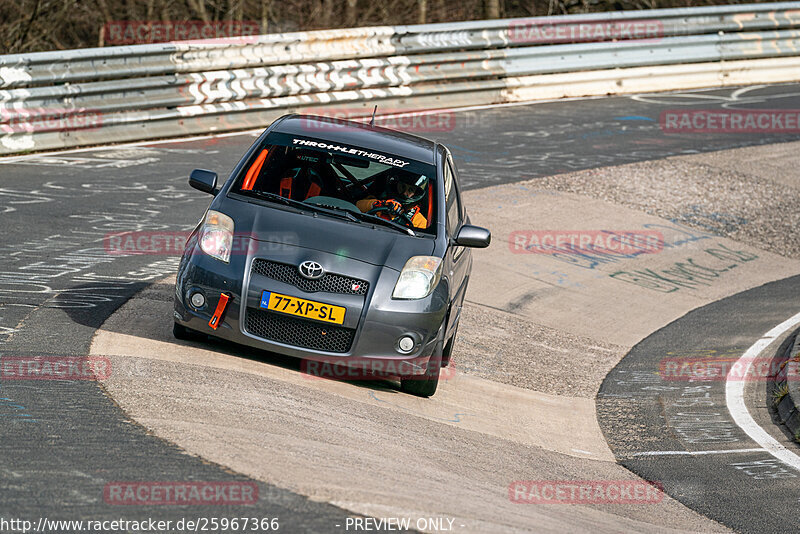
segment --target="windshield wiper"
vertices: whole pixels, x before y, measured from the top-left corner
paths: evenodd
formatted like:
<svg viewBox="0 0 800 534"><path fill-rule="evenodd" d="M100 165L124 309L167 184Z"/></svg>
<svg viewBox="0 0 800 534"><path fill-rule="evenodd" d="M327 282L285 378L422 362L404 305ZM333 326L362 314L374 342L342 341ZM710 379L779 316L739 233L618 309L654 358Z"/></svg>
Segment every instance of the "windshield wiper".
<svg viewBox="0 0 800 534"><path fill-rule="evenodd" d="M350 212L361 220L380 224L394 228L415 238L418 235L412 229L396 222L381 218L379 216L366 213L361 213L355 214Z"/></svg>
<svg viewBox="0 0 800 534"><path fill-rule="evenodd" d="M408 227L380 217L360 212L356 212L343 208L314 205L312 203L313 208L319 211L327 214L344 218L354 222L376 222L396 229L415 237L416 233Z"/></svg>
<svg viewBox="0 0 800 534"><path fill-rule="evenodd" d="M411 229L398 223L373 215L365 213L351 211L346 209L330 207L323 207L318 205L306 203L289 199L276 194L255 190L251 190L246 193L257 197L278 202L288 206L303 210L309 210L322 213L356 222L362 222L366 221L381 224L395 229L412 236L418 235Z"/></svg>
<svg viewBox="0 0 800 534"><path fill-rule="evenodd" d="M309 207L309 205L301 202L289 199L273 193L255 190L251 190L244 193L240 193L246 195L244 196L250 195L284 204L285 205L301 209Z"/></svg>
<svg viewBox="0 0 800 534"><path fill-rule="evenodd" d="M294 200L272 193L254 190L249 192L261 198L272 200L290 206L295 207L299 209L317 212L346 219L355 222L361 222L352 212L346 210L330 207L325 207Z"/></svg>
<svg viewBox="0 0 800 534"><path fill-rule="evenodd" d="M323 206L312 204L304 204L304 206L311 206L313 210L333 216L335 216L349 220L355 222L361 222L354 214L354 213L348 210L339 208Z"/></svg>

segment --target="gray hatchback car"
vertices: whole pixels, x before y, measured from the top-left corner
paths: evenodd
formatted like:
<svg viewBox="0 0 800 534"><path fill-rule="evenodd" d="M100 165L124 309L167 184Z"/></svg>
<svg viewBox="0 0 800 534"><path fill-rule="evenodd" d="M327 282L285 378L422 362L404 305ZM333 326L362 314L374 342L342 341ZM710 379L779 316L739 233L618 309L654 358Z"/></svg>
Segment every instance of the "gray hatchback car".
<svg viewBox="0 0 800 534"><path fill-rule="evenodd" d="M489 230L471 225L461 199L457 169L446 146L417 136L360 123L303 115L287 115L275 121L249 149L220 188L214 172L195 169L188 180L193 187L215 196L188 241L177 273L174 307L174 335L181 340L207 335L313 362L305 368L332 377L392 376L399 378L402 391L428 397L436 391L441 367L448 367L472 266L471 247L488 247L491 238ZM360 372L342 374L337 369Z"/></svg>

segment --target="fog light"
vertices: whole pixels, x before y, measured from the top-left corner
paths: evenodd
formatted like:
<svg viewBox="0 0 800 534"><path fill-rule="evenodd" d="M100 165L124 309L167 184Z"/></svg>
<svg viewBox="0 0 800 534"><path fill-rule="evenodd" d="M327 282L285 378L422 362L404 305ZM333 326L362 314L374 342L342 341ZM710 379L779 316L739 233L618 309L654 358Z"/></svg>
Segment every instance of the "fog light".
<svg viewBox="0 0 800 534"><path fill-rule="evenodd" d="M205 303L205 298L203 294L199 292L196 292L191 295L190 300L192 306L199 309L204 307Z"/></svg>
<svg viewBox="0 0 800 534"><path fill-rule="evenodd" d="M398 350L403 353L408 353L412 351L414 347L415 343L412 337L408 336L404 336L399 339L398 346Z"/></svg>

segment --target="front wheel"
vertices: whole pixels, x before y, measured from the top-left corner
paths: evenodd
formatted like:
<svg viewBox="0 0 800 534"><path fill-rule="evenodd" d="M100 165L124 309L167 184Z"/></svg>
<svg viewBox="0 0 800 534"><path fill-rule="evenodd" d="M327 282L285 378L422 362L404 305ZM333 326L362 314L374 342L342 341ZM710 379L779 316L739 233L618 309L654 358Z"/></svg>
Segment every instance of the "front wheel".
<svg viewBox="0 0 800 534"><path fill-rule="evenodd" d="M425 374L412 376L401 379L401 390L406 393L421 397L430 397L436 392L438 384L441 365L441 354L430 357Z"/></svg>
<svg viewBox="0 0 800 534"><path fill-rule="evenodd" d="M456 325L456 328L447 344L445 346L442 357L441 367L449 367L452 357L453 348L457 337L458 325Z"/></svg>

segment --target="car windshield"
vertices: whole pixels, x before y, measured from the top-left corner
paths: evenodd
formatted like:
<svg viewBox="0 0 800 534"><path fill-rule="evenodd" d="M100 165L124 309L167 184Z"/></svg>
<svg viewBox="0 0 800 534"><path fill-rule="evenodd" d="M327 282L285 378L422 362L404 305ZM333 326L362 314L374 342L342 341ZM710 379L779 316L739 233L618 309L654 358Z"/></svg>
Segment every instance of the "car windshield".
<svg viewBox="0 0 800 534"><path fill-rule="evenodd" d="M272 132L254 153L234 185L232 191L269 201L274 195L307 205L348 211L356 215L355 220L368 221L380 218L411 230L431 233L434 227L436 207L435 166L346 144Z"/></svg>

